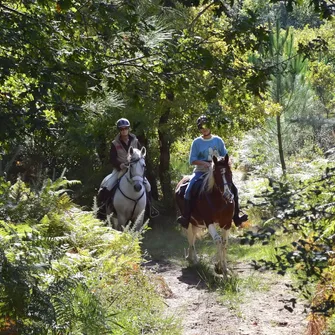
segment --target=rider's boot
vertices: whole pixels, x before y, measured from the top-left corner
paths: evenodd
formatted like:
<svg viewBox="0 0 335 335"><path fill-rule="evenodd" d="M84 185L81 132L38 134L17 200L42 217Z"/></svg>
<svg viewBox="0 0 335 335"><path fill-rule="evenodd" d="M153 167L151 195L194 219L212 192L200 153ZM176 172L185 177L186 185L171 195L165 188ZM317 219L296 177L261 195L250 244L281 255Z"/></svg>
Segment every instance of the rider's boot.
<svg viewBox="0 0 335 335"><path fill-rule="evenodd" d="M177 220L178 223L183 227L186 229L188 228L190 219L191 217L191 200L187 199L184 199L184 208L183 215L178 217Z"/></svg>
<svg viewBox="0 0 335 335"><path fill-rule="evenodd" d="M248 215L244 214L240 217L239 214L240 211L239 204L238 192L236 187L237 186L233 185L232 190L234 197L235 207L233 219L235 226L238 227L244 222L248 220Z"/></svg>
<svg viewBox="0 0 335 335"><path fill-rule="evenodd" d="M151 191L150 191L148 192L147 193L147 201L146 210L147 214L150 218L154 218L160 215L159 211L152 205L152 198Z"/></svg>
<svg viewBox="0 0 335 335"><path fill-rule="evenodd" d="M108 199L108 191L106 187L99 189L96 200L97 200L97 212L96 214L98 219L102 220L106 220L106 203Z"/></svg>

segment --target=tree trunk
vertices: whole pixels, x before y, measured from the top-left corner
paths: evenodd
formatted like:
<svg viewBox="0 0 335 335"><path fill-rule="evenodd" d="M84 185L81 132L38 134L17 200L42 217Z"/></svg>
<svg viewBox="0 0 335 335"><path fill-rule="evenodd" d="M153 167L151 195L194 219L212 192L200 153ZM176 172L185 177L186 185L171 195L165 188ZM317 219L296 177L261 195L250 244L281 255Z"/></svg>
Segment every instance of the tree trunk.
<svg viewBox="0 0 335 335"><path fill-rule="evenodd" d="M284 155L283 147L283 143L281 127L281 115L279 112L276 117L277 127L278 148L280 161L283 175L285 178L286 174L286 165ZM276 102L282 105L282 101L281 97L282 91L282 76L279 70L280 66L280 59L279 54L277 51L276 58L277 67L276 86Z"/></svg>
<svg viewBox="0 0 335 335"><path fill-rule="evenodd" d="M277 120L277 130L278 146L280 161L282 169L283 175L284 177L286 174L286 165L284 156L282 139L281 126L280 114L278 114L276 118Z"/></svg>
<svg viewBox="0 0 335 335"><path fill-rule="evenodd" d="M158 200L158 196L157 179L156 168L153 164L151 159L150 158L150 153L148 139L145 134L139 134L137 137L140 143L147 149L146 166L146 176L149 182L150 182L151 188L152 197L156 200Z"/></svg>
<svg viewBox="0 0 335 335"><path fill-rule="evenodd" d="M171 143L167 123L169 119L170 113L170 109L168 106L163 114L160 118L159 123L159 127L158 132L160 144L160 157L159 174L161 186L163 197L163 201L165 205L169 209L174 208L174 198L171 185L171 178L169 169L170 167L170 149ZM171 101L173 100L173 93L169 93L171 94L167 94L167 98Z"/></svg>

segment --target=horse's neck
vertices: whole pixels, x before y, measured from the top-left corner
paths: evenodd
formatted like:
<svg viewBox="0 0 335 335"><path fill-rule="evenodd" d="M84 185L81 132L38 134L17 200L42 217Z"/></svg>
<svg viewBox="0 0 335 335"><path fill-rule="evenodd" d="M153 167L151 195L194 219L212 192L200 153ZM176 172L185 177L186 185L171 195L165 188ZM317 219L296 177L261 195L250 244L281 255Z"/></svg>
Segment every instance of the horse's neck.
<svg viewBox="0 0 335 335"><path fill-rule="evenodd" d="M208 174L210 175L206 176L203 182L204 184L203 183L203 188L205 192L212 192L215 187L215 183L214 176L212 174Z"/></svg>

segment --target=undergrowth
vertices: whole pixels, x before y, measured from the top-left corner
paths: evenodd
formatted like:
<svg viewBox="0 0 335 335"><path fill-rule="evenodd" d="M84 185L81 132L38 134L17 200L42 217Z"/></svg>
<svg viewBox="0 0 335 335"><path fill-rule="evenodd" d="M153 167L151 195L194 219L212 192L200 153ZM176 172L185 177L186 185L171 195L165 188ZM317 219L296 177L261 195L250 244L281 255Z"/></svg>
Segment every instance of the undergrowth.
<svg viewBox="0 0 335 335"><path fill-rule="evenodd" d="M260 210L273 214L267 220L269 227L281 232L282 238L287 239L286 243L275 247L275 259L261 258L254 262L256 268L264 267L283 275L287 273L294 274L295 282L292 288L308 301L310 310L309 323L307 332L311 335L319 335L332 332L335 309L334 264L334 235L335 231L334 190L335 167L331 163L327 166L314 164L309 167L309 175L303 179L288 175L285 179L276 180L269 178L268 188L258 197L263 199L252 205ZM255 240L262 241L266 240L262 235L257 233L246 237L247 244L253 244ZM276 237L273 233L269 240L276 241Z"/></svg>
<svg viewBox="0 0 335 335"><path fill-rule="evenodd" d="M156 292L148 275L141 268L142 257L141 250L142 234L131 229L121 233L105 226L93 216L92 212L85 212L74 206L66 191L73 183L63 177L53 182L46 180L39 191L33 191L19 179L15 184L0 179L0 332L15 334L47 334L117 334L155 334L160 335L180 333L180 326L176 320L164 318L161 313L164 308L163 302Z"/></svg>

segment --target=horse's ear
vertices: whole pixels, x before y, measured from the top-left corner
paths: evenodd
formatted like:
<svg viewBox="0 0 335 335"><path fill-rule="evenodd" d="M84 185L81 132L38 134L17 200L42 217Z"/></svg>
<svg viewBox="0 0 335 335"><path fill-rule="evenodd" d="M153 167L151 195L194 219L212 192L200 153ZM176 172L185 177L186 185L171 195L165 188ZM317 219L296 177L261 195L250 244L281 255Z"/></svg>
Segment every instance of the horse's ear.
<svg viewBox="0 0 335 335"><path fill-rule="evenodd" d="M212 157L214 164L216 164L218 160L216 156L215 155Z"/></svg>
<svg viewBox="0 0 335 335"><path fill-rule="evenodd" d="M130 146L128 150L128 153L131 155L133 155L134 150L132 146Z"/></svg>
<svg viewBox="0 0 335 335"><path fill-rule="evenodd" d="M227 164L229 162L229 158L228 154L226 154L224 159Z"/></svg>
<svg viewBox="0 0 335 335"><path fill-rule="evenodd" d="M145 157L146 155L146 148L144 147L141 148L141 153L142 157Z"/></svg>

